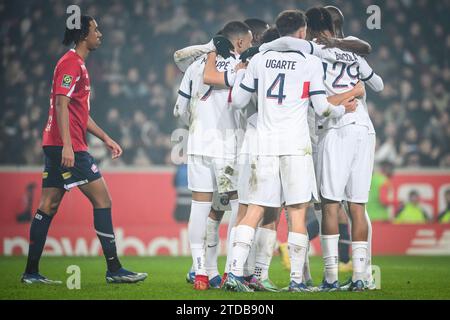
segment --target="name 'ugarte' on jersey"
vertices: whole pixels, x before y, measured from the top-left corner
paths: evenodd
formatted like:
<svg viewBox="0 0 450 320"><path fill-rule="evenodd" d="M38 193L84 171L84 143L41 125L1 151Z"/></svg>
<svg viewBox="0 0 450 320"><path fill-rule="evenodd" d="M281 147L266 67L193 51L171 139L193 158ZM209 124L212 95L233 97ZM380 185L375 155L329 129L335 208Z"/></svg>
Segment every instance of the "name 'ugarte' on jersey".
<svg viewBox="0 0 450 320"><path fill-rule="evenodd" d="M324 47L312 41L308 41L291 37L282 37L271 42L264 44L260 47L260 51L273 50L298 50L305 53L313 54L321 59L325 73L324 81L327 93L329 96L345 92L351 89L360 80L368 84L376 91L381 91L383 86L381 77L374 74L372 68L368 65L367 61L358 55L335 48L324 49ZM355 112L346 114L342 118L333 120L317 119L317 124L315 127L319 126L325 128L337 128L352 123L363 125L368 127L371 133L375 132L366 108L361 100L358 100L358 105Z"/></svg>
<svg viewBox="0 0 450 320"><path fill-rule="evenodd" d="M239 127L239 112L233 109L229 105L231 98L231 89L227 87L221 88L204 84L203 79L203 74L207 58L204 56L197 60L186 70L178 93L186 98L190 99L189 106L189 132L187 154L231 159L236 157L238 145L236 134ZM224 71L226 82L235 82L231 79L236 76L234 70L239 61L234 56L225 59L218 55L216 63L216 67L218 71Z"/></svg>
<svg viewBox="0 0 450 320"><path fill-rule="evenodd" d="M307 114L310 102L310 97L316 95L323 95L324 100L317 107L316 112L325 116L340 117L346 112L343 106L332 107L325 99L326 90L323 83L323 69L320 59L311 55L302 53L298 51L287 51L283 52L273 51L267 51L254 56L249 64L244 78L240 84L241 88L249 92L258 92L257 146L257 150L252 152L256 155L304 155L311 154L311 143L307 119ZM233 105L239 105L238 96L233 89Z"/></svg>

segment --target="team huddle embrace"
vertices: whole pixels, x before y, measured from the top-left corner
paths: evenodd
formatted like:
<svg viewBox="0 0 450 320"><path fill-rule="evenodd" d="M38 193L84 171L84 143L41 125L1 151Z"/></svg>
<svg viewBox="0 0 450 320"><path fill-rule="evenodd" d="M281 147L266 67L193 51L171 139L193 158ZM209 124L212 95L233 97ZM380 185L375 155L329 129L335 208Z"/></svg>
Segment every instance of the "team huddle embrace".
<svg viewBox="0 0 450 320"><path fill-rule="evenodd" d="M383 90L383 81L372 69L364 58L371 50L370 45L354 37L343 37L343 16L339 9L332 7L315 7L304 13L299 10L286 10L279 14L273 27L258 19L228 22L209 44L187 47L174 53L176 65L184 72L173 114L189 127L187 149L188 185L193 194L188 231L193 264L187 278L197 291L212 288L243 292L280 290L269 280L269 267L277 239L277 227L284 208L289 227L288 246L290 265L290 282L284 290L300 292L350 290L362 291L374 288L371 265L371 225L365 208L368 198L374 161L375 131L367 111L365 87L377 92ZM313 206L319 226L324 265L323 281L318 287L314 287L309 268L308 254L309 242L306 214L309 206ZM351 225L351 242L354 273L348 283L338 284L338 252L339 232L338 213L345 209ZM225 210L231 210L227 236L227 260L223 277L219 273L217 264L218 228Z"/></svg>

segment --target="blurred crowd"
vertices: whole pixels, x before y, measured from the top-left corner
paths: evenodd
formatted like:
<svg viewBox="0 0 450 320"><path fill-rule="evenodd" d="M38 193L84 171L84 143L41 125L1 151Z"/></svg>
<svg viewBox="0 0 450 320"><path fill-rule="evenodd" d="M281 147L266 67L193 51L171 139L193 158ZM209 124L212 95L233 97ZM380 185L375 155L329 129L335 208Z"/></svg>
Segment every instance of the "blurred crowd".
<svg viewBox="0 0 450 320"><path fill-rule="evenodd" d="M52 75L57 61L68 49L61 44L65 26L67 6L75 3L81 7L82 13L94 16L103 35L103 45L88 57L87 64L92 83L91 115L124 149L124 157L114 164L134 166L171 165L171 134L178 125L171 114L181 76L172 59L175 50L193 44L205 43L228 21L254 17L263 19L271 23L280 11L290 8L307 9L312 6L333 4L341 8L346 18L344 29L347 35L357 36L371 43L373 51L367 60L384 79L385 89L381 94L367 93L371 116L377 131L376 162L389 161L397 166L432 167L450 167L450 133L449 104L450 71L449 60L450 37L448 19L450 1L403 0L391 1L331 1L243 0L239 1L209 0L137 0L133 1L95 0L64 1L56 0L9 0L0 2L1 33L0 37L1 63L0 164L19 165L42 165L41 134L47 118ZM378 4L381 9L381 30L369 30L365 24L369 15L365 11L370 4ZM98 141L90 138L91 152L104 165L113 165L107 152Z"/></svg>

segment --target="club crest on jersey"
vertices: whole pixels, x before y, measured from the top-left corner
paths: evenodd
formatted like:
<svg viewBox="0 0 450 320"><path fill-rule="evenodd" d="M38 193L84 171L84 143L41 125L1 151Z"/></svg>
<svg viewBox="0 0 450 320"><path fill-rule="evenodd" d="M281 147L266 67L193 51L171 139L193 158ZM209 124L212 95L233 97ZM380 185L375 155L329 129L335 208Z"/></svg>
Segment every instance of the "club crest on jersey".
<svg viewBox="0 0 450 320"><path fill-rule="evenodd" d="M93 173L97 173L98 171L98 166L97 168L96 164L92 164L91 169L91 170Z"/></svg>
<svg viewBox="0 0 450 320"><path fill-rule="evenodd" d="M73 77L69 75L64 75L62 81L61 87L66 88L70 88L71 82L72 84Z"/></svg>

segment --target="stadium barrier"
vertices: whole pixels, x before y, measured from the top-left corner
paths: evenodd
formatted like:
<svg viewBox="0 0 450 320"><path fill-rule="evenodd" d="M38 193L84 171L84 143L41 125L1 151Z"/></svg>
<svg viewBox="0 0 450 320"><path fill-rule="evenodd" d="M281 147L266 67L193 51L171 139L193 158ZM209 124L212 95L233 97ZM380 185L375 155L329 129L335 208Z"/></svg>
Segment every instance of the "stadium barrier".
<svg viewBox="0 0 450 320"><path fill-rule="evenodd" d="M104 170L103 174L108 184L113 201L113 215L119 254L144 256L161 255L189 255L189 246L186 222L178 222L174 217L176 206L176 190L173 184L174 172L172 168L158 168L150 170L118 169ZM1 167L0 172L0 256L25 255L28 249L29 221L38 205L42 172L40 168L21 168ZM101 254L101 248L93 228L93 216L90 204L78 190L72 190L67 194L51 226L44 254L58 256L94 256ZM373 255L450 255L450 224L441 224L433 223L417 225L398 225L385 222L373 222ZM395 211L411 189L419 190L424 208L434 217L445 207L444 192L450 185L450 171L424 170L405 171L399 170L392 179L392 203ZM226 222L220 226L220 236L221 240L220 253L225 255ZM279 241L286 241L287 227L283 217L279 231ZM320 254L320 243L316 238L312 243L312 254Z"/></svg>

